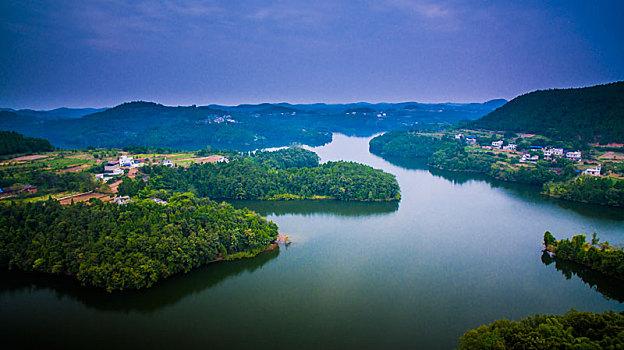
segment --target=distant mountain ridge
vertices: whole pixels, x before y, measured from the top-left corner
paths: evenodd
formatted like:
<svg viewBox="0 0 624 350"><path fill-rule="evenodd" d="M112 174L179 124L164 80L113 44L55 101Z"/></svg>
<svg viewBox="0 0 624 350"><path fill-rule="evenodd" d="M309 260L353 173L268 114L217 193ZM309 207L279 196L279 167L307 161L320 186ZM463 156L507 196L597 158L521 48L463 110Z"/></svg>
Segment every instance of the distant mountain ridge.
<svg viewBox="0 0 624 350"><path fill-rule="evenodd" d="M484 103L456 104L449 103L435 104L423 104L415 102L395 103L305 104L269 103L228 106L217 105L172 107L152 102L139 101L127 102L108 109L94 109L92 113L76 117L88 109L59 109L51 111L41 111L0 109L0 130L16 131L28 136L48 139L55 145L65 148L102 147L119 147L134 145L194 150L208 146L241 150L282 146L298 143L316 146L331 141L333 131L351 135L368 136L376 133L412 125L416 122L435 123L450 123L462 120L473 120L486 114L506 101L495 100ZM415 109L405 109L406 105Z"/></svg>
<svg viewBox="0 0 624 350"><path fill-rule="evenodd" d="M19 115L33 117L37 118L50 120L59 119L70 119L79 118L86 115L102 111L108 108L70 108L62 107L51 110L41 110L23 109L17 110L9 108L0 108L0 111L6 111L14 113Z"/></svg>
<svg viewBox="0 0 624 350"><path fill-rule="evenodd" d="M624 143L624 82L613 83L581 88L543 90L535 91L518 97L481 118L470 123L469 127L491 130L499 130L540 134L556 139L573 141L609 143L611 142Z"/></svg>

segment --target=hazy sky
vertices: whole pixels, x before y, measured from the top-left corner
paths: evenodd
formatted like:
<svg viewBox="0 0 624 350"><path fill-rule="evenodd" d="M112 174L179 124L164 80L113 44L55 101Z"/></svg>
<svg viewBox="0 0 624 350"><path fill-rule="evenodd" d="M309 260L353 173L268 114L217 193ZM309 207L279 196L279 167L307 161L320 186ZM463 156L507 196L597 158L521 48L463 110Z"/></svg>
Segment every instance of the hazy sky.
<svg viewBox="0 0 624 350"><path fill-rule="evenodd" d="M585 86L624 79L624 1L554 1L486 1L373 0L351 1L325 0L251 0L104 1L86 0L74 1L0 0L0 106L16 108L94 107L115 105L125 101L146 100L171 105L231 104L265 102L326 102L333 103L363 101L478 102L501 97L508 99L536 89Z"/></svg>

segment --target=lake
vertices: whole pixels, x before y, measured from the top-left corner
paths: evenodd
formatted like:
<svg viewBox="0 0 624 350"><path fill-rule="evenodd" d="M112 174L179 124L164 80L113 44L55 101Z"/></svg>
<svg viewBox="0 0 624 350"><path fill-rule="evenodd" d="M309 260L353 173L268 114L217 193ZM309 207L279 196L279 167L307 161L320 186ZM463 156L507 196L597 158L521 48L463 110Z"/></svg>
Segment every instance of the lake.
<svg viewBox="0 0 624 350"><path fill-rule="evenodd" d="M99 290L82 287L70 279L11 272L0 272L0 335L5 343L48 348L183 348L324 349L365 348L453 349L464 331L503 317L515 320L539 313L562 314L571 309L596 312L624 310L624 286L573 264L551 263L541 256L543 232L549 229L558 239L596 231L601 240L616 244L624 241L624 210L571 203L541 197L539 188L491 181L476 175L429 171L422 162L386 161L368 152L368 139L335 134L333 143L312 149L325 161L338 159L362 162L396 175L403 193L400 203L344 203L332 201L288 202L234 201L235 207L248 206L273 221L294 241L291 245L249 260L213 264L160 283L146 291L109 295Z"/></svg>

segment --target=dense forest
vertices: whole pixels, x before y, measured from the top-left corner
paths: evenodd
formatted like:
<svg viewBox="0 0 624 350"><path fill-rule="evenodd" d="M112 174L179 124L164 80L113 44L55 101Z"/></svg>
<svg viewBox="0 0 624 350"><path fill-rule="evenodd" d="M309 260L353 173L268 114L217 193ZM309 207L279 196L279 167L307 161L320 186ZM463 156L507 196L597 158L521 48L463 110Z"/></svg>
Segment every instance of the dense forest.
<svg viewBox="0 0 624 350"><path fill-rule="evenodd" d="M419 158L427 158L437 151L448 146L455 141L448 138L439 138L431 136L426 136L420 135L414 132L404 131L391 131L373 138L369 143L369 149L371 153L384 157Z"/></svg>
<svg viewBox="0 0 624 350"><path fill-rule="evenodd" d="M365 136L421 121L449 123L460 120L475 120L503 104L505 100L494 100L481 104L445 104L389 103L371 104L363 103L339 105L315 104L302 105L270 104L227 106L216 105L202 106L171 107L149 102L131 102L103 110L90 110L95 113L83 115L79 113L88 113L88 109L79 110L61 109L53 111L38 111L24 110L0 111L0 129L17 131L29 136L46 138L57 146L65 148L104 147L121 147L132 145L155 147L165 147L181 150L196 150L209 146L224 149L247 151L262 148L284 146L297 143L315 146L331 142L333 132ZM415 105L417 109L405 109L409 105Z"/></svg>
<svg viewBox="0 0 624 350"><path fill-rule="evenodd" d="M480 119L469 123L469 127L493 130L500 130L540 134L558 140L581 140L587 143L598 142L605 144L612 142L624 143L624 86L624 81L609 84L583 88L571 89L556 89L532 92L518 97Z"/></svg>
<svg viewBox="0 0 624 350"><path fill-rule="evenodd" d="M289 147L291 148L282 149L275 151L259 151L252 154L252 158L256 164L257 163L269 168L277 169L300 168L309 167L307 168L317 167L319 164L319 158L317 154L299 147Z"/></svg>
<svg viewBox="0 0 624 350"><path fill-rule="evenodd" d="M545 231L544 240L545 249L555 255L557 259L569 260L588 267L611 277L624 280L624 251L610 246L608 242L600 243L594 232L591 243L586 243L586 235L579 235L573 236L571 240L567 239L557 241L549 231Z"/></svg>
<svg viewBox="0 0 624 350"><path fill-rule="evenodd" d="M48 140L30 137L25 137L17 132L7 131L0 131L0 156L3 155L26 153L47 152L55 150Z"/></svg>
<svg viewBox="0 0 624 350"><path fill-rule="evenodd" d="M172 195L167 205L158 204L150 200L137 200L125 205L105 203L93 198L90 203L81 203L64 206L52 199L45 202L29 203L0 203L0 267L74 276L83 284L104 288L108 291L148 288L158 281L177 273L185 272L218 259L231 259L254 256L265 250L277 236L277 226L247 209L237 210L225 203L220 204L204 199L197 199L190 193Z"/></svg>
<svg viewBox="0 0 624 350"><path fill-rule="evenodd" d="M477 349L533 349L537 350L566 349L624 349L624 312L616 313L612 311L601 313L580 312L572 309L564 315L537 315L516 321L510 321L505 319L497 320L490 324L481 326L474 330L469 330L459 339L460 343L459 349L473 350Z"/></svg>
<svg viewBox="0 0 624 350"><path fill-rule="evenodd" d="M552 197L568 200L596 204L614 206L624 206L624 180L610 177L603 177L582 176L565 182L553 183L546 183L543 187L543 193Z"/></svg>
<svg viewBox="0 0 624 350"><path fill-rule="evenodd" d="M316 167L288 168L273 168L249 158L245 158L224 163L193 164L187 168L178 167L174 168L159 166L145 167L141 169L149 175L149 180L124 178L118 189L121 195L142 196L150 196L157 190L174 191L190 191L201 197L217 199L312 199L319 198L343 200L372 201L388 201L400 199L400 192L398 184L394 176L361 164L350 162L329 162Z"/></svg>

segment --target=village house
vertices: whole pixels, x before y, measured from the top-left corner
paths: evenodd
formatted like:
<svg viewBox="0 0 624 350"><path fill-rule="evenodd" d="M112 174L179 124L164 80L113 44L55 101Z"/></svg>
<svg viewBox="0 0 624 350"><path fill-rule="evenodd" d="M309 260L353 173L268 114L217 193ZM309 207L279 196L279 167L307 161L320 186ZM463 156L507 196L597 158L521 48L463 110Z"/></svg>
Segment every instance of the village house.
<svg viewBox="0 0 624 350"><path fill-rule="evenodd" d="M124 167L130 167L134 164L133 157L125 156L127 155L121 155L119 159L119 166Z"/></svg>
<svg viewBox="0 0 624 350"><path fill-rule="evenodd" d="M162 165L165 166L171 167L175 166L175 163L171 162L172 161L166 158L164 160L163 158Z"/></svg>
<svg viewBox="0 0 624 350"><path fill-rule="evenodd" d="M151 198L149 199L156 203L162 205L167 205L168 203L168 202L158 198Z"/></svg>
<svg viewBox="0 0 624 350"><path fill-rule="evenodd" d="M113 202L119 205L124 205L130 202L130 197L128 196L121 196L119 197L115 197L113 198Z"/></svg>
<svg viewBox="0 0 624 350"><path fill-rule="evenodd" d="M579 150L572 152L566 152L565 154L567 159L579 162L582 160L582 156L581 151L577 151Z"/></svg>
<svg viewBox="0 0 624 350"><path fill-rule="evenodd" d="M601 170L601 165L599 164L593 168L589 168L584 170L583 173L585 175L596 176L600 176Z"/></svg>
<svg viewBox="0 0 624 350"><path fill-rule="evenodd" d="M497 140L499 141L494 141L491 143L492 147L492 148L501 149L503 145L503 141L501 140Z"/></svg>
<svg viewBox="0 0 624 350"><path fill-rule="evenodd" d="M120 165L119 163L107 162L105 163L104 164L104 171L107 172L113 172L116 170L120 170Z"/></svg>
<svg viewBox="0 0 624 350"><path fill-rule="evenodd" d="M463 140L461 139L465 136L463 134L459 133L457 134L453 137L457 140Z"/></svg>
<svg viewBox="0 0 624 350"><path fill-rule="evenodd" d="M540 159L538 155L531 155L527 153L524 153L521 158L520 161L521 163L530 162L535 162Z"/></svg>
<svg viewBox="0 0 624 350"><path fill-rule="evenodd" d="M503 146L502 149L505 150L515 151L517 147L517 145L515 144L510 144Z"/></svg>
<svg viewBox="0 0 624 350"><path fill-rule="evenodd" d="M222 162L229 163L229 159L223 156L219 156L216 160L216 162Z"/></svg>
<svg viewBox="0 0 624 350"><path fill-rule="evenodd" d="M472 136L466 136L466 143L469 144L473 144L473 145L477 143L476 137Z"/></svg>
<svg viewBox="0 0 624 350"><path fill-rule="evenodd" d="M553 148L551 149L552 155L553 155L557 157L562 157L564 154L564 149L562 148Z"/></svg>

